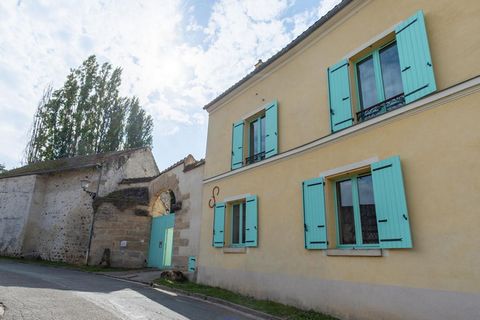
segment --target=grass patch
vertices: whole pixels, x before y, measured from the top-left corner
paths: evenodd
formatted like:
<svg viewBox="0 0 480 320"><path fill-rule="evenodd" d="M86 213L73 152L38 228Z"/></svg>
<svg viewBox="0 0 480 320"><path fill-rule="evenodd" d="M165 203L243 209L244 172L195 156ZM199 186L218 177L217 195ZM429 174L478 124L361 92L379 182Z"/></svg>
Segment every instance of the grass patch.
<svg viewBox="0 0 480 320"><path fill-rule="evenodd" d="M53 267L69 269L78 270L82 271L95 273L96 272L106 272L123 271L127 271L134 270L136 269L120 268L113 268L109 267L109 268L98 266L77 265L65 263L65 262L50 261L39 259L30 259L15 257L0 256L0 259L13 261L26 264L32 264L43 265Z"/></svg>
<svg viewBox="0 0 480 320"><path fill-rule="evenodd" d="M267 300L257 300L252 297L246 296L227 290L221 288L208 286L191 282L176 282L164 279L156 279L154 282L160 285L182 290L193 293L203 294L204 295L221 299L267 313L268 314L290 320L337 320L336 318L312 311L305 311L292 306L290 306Z"/></svg>

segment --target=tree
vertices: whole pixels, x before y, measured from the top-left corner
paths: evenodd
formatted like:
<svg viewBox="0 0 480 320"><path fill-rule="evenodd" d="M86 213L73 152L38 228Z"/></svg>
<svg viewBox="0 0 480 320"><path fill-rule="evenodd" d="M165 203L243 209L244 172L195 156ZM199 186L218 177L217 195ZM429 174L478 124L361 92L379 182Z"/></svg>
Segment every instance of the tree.
<svg viewBox="0 0 480 320"><path fill-rule="evenodd" d="M4 165L0 163L0 174L6 172L7 171Z"/></svg>
<svg viewBox="0 0 480 320"><path fill-rule="evenodd" d="M121 68L115 68L109 63L99 65L94 54L85 60L78 69L71 69L62 88L55 90L49 86L44 92L34 117L29 141L25 150L25 158L27 163L104 152L120 150L124 148L151 146L152 140L153 120L140 105L138 98L134 97L121 97L119 91L121 83ZM128 118L128 126L124 125Z"/></svg>
<svg viewBox="0 0 480 320"><path fill-rule="evenodd" d="M146 112L140 107L138 98L134 98L129 101L129 114L127 122L126 133L126 140L125 144L126 148L132 148L141 147L143 143L151 145L152 141L153 120L151 116L146 114Z"/></svg>

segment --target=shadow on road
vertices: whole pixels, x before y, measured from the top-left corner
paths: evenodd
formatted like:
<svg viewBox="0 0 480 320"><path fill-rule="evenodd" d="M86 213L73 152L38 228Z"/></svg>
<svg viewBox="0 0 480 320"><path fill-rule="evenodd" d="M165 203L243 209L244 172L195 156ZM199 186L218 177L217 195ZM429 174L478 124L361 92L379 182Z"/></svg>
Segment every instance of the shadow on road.
<svg viewBox="0 0 480 320"><path fill-rule="evenodd" d="M135 292L127 295L140 304L140 308L147 308L152 301L188 319L211 320L220 320L247 319L251 318L228 309L186 297L177 295L173 293L163 292L144 285L110 278L100 275L67 269L38 265L19 263L6 260L0 260L0 287L33 288L42 289L61 290L69 292L85 292L96 293L91 297L95 297L97 293L100 299L108 299L109 295L124 290L131 290ZM141 301L144 299L139 299L139 294L151 301ZM2 295L0 291L0 299ZM122 297L123 301L126 297Z"/></svg>

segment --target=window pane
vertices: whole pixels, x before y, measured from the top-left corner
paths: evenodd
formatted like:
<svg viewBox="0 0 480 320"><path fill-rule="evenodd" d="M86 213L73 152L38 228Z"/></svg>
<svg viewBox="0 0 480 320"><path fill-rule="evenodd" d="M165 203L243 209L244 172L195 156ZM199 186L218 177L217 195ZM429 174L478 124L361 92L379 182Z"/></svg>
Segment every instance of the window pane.
<svg viewBox="0 0 480 320"><path fill-rule="evenodd" d="M362 108L367 108L377 103L377 91L375 79L374 65L372 55L370 57L357 64L358 87L359 91L360 99L360 103Z"/></svg>
<svg viewBox="0 0 480 320"><path fill-rule="evenodd" d="M232 244L239 244L240 240L239 238L240 218L240 204L235 204L237 205L233 205L232 212Z"/></svg>
<svg viewBox="0 0 480 320"><path fill-rule="evenodd" d="M352 180L345 180L347 181L336 182L337 194L337 202L339 219L340 235L340 244L356 244L355 235L355 227L353 206L352 197Z"/></svg>
<svg viewBox="0 0 480 320"><path fill-rule="evenodd" d="M243 203L242 206L242 241L241 241L244 245L245 241L246 225L246 203Z"/></svg>
<svg viewBox="0 0 480 320"><path fill-rule="evenodd" d="M373 194L372 175L369 175L357 178L358 186L360 209L362 234L363 244L374 244L378 243L378 234L376 214L374 198Z"/></svg>
<svg viewBox="0 0 480 320"><path fill-rule="evenodd" d="M251 123L250 128L250 155L252 156L258 153L260 148L259 143L258 145L259 139L259 133L260 135L259 128L259 122L260 121L256 120Z"/></svg>
<svg viewBox="0 0 480 320"><path fill-rule="evenodd" d="M388 99L399 94L403 92L403 88L402 84L400 67L398 53L396 42L395 42L380 51L380 60L382 73L383 85L385 94L385 98Z"/></svg>
<svg viewBox="0 0 480 320"><path fill-rule="evenodd" d="M266 125L265 120L265 116L264 116L260 118L261 126L261 141L260 152L265 152L265 140L266 136L265 129Z"/></svg>

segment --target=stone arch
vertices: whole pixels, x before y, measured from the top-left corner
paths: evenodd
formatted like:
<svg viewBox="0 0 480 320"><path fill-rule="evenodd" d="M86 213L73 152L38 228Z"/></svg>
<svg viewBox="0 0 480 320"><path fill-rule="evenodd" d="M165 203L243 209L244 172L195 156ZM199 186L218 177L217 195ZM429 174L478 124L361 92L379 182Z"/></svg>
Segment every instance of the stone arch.
<svg viewBox="0 0 480 320"><path fill-rule="evenodd" d="M181 195L179 188L179 183L178 179L175 174L170 174L164 173L156 178L152 181L149 187L150 198L149 211L151 216L157 216L162 214L171 213L179 211L182 207Z"/></svg>
<svg viewBox="0 0 480 320"><path fill-rule="evenodd" d="M176 199L175 195L173 191L169 189L165 189L161 191L156 193L150 209L150 215L153 217L169 214L174 212L174 209L176 205Z"/></svg>

